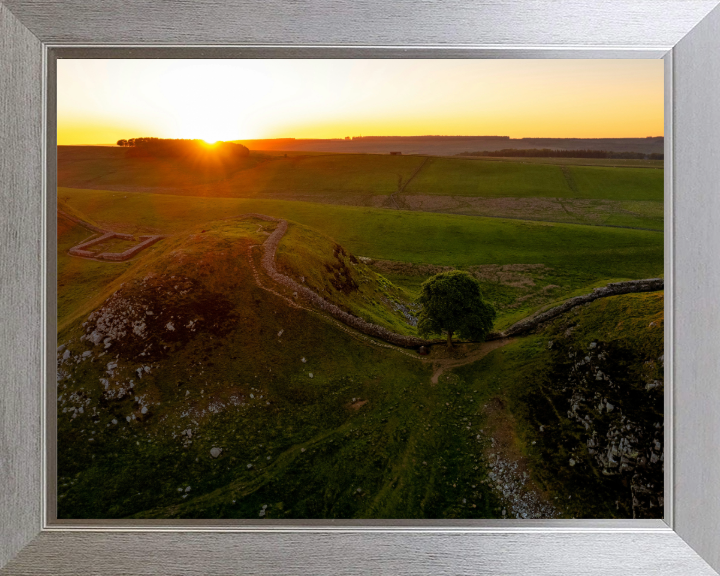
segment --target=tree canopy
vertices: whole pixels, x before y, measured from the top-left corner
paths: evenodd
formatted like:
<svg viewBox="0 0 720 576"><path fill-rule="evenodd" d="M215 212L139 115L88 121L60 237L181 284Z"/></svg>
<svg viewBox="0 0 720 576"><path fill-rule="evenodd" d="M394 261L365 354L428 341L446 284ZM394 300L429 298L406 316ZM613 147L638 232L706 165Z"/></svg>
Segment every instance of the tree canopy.
<svg viewBox="0 0 720 576"><path fill-rule="evenodd" d="M240 144L232 142L218 142L212 145L198 139L164 139L152 137L143 137L117 140L117 146L128 147L128 155L135 156L170 157L186 157L209 156L230 159L249 156L248 148Z"/></svg>
<svg viewBox="0 0 720 576"><path fill-rule="evenodd" d="M452 271L438 274L426 280L421 287L421 294L418 300L422 307L418 322L418 332L423 335L447 333L448 348L452 348L452 337L454 333L465 340L482 341L492 329L496 314L494 307L483 299L479 282L469 273L462 271Z"/></svg>

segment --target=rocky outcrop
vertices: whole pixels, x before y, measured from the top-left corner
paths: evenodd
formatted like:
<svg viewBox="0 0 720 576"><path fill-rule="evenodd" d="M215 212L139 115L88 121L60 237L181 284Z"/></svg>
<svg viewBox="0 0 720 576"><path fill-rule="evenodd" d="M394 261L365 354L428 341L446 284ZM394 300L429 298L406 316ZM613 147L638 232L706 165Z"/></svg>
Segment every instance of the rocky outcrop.
<svg viewBox="0 0 720 576"><path fill-rule="evenodd" d="M558 341L549 341L553 363L545 376L537 378L543 395L538 397L531 410L535 425L540 425L539 439L543 454L554 474L564 469L560 476L570 477L568 470L572 468L575 479L584 477L618 497L617 508L633 518L662 518L663 503L664 445L663 411L664 407L663 356L654 358L626 342L592 342L584 349ZM553 410L542 410L543 399L552 403ZM562 453L564 460L552 461Z"/></svg>
<svg viewBox="0 0 720 576"><path fill-rule="evenodd" d="M664 289L664 278L655 278L613 283L611 283L604 287L596 288L591 293L571 298L560 305L542 313L522 320L513 325L503 332L499 333L495 332L488 335L487 340L492 340L525 334L533 330L543 323L567 312L577 306L591 302L600 298L632 293L659 291Z"/></svg>

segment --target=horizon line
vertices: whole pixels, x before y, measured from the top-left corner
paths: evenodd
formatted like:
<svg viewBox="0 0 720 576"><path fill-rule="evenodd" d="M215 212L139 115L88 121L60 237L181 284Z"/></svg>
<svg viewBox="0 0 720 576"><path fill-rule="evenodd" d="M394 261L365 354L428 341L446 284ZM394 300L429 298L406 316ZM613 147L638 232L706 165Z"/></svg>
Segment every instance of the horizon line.
<svg viewBox="0 0 720 576"><path fill-rule="evenodd" d="M422 134L418 135L376 135L341 137L327 138L299 137L253 138L238 138L231 140L218 140L224 142L265 141L280 141L285 140L300 141L323 141L348 142L373 138L391 139L420 138L460 138L464 139L479 138L490 138L505 141L532 140L646 140L664 138L664 135L646 136L620 136L586 137L571 136L557 137L547 137L537 136L515 138L499 135L439 135ZM117 142L58 144L56 146L117 146ZM205 140L201 138L185 138L189 140ZM182 138L159 138L173 140Z"/></svg>

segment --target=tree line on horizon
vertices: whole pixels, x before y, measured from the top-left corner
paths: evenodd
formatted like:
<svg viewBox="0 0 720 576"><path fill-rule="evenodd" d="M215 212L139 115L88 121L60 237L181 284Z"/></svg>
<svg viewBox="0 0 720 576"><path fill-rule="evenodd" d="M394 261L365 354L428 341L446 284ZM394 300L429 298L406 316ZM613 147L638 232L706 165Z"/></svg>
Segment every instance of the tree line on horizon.
<svg viewBox="0 0 720 576"><path fill-rule="evenodd" d="M664 160L664 153L653 153L647 154L639 152L618 152L598 150L569 150L541 148L543 149L505 149L490 151L460 152L455 156L474 156L497 157L540 157L563 158L590 158L623 159L636 160L634 159Z"/></svg>
<svg viewBox="0 0 720 576"><path fill-rule="evenodd" d="M200 139L165 139L153 137L139 137L141 138L121 139L116 142L118 146L127 148L130 156L177 157L182 157L212 154L214 156L220 156L229 158L236 157L244 157L249 155L249 149L241 144L230 142L218 142L211 145Z"/></svg>

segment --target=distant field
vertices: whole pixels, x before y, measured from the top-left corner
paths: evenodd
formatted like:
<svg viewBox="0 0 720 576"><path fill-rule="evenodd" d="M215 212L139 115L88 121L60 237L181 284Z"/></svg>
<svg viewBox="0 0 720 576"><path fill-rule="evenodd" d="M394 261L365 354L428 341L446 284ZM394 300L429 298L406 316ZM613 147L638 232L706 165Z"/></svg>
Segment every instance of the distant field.
<svg viewBox="0 0 720 576"><path fill-rule="evenodd" d="M257 165L259 161L253 157L240 159L231 165L219 163L199 164L184 160L168 158L126 158L127 150L117 147L103 147L59 146L58 151L58 184L92 188L120 186L125 188L132 187L169 189L186 188L192 185L214 183L228 179L238 172Z"/></svg>
<svg viewBox="0 0 720 576"><path fill-rule="evenodd" d="M504 327L548 303L591 290L595 286L615 280L655 277L663 275L663 233L596 226L585 226L342 206L275 200L237 199L211 199L180 196L60 189L60 198L76 210L87 214L107 228L137 234L143 232L180 233L212 221L252 212L286 218L311 227L332 238L354 255L408 264L470 268L481 280L484 292L499 308L498 328ZM406 271L402 266L399 272L379 271L397 285L415 294L420 283L435 271ZM511 265L509 274L496 268Z"/></svg>
<svg viewBox="0 0 720 576"><path fill-rule="evenodd" d="M493 162L497 161L536 164L563 165L576 165L599 166L622 167L632 167L658 169L664 169L664 160L655 160L596 158L562 158L540 157L494 157L472 156L463 156L459 158Z"/></svg>
<svg viewBox="0 0 720 576"><path fill-rule="evenodd" d="M425 158L418 157L379 155L338 155L328 154L278 155L255 153L231 165L196 165L180 159L158 158L125 158L125 150L118 148L58 147L58 185L79 188L109 189L216 197L252 197L268 192L291 192L344 194L353 193L388 195L396 192Z"/></svg>
<svg viewBox="0 0 720 576"><path fill-rule="evenodd" d="M528 163L482 161L461 159L432 158L403 192L408 195L428 195L437 194L457 196L492 197L540 197L624 200L663 200L663 171L634 168L595 167L575 166L563 168L559 166Z"/></svg>
<svg viewBox="0 0 720 576"><path fill-rule="evenodd" d="M663 170L623 167L565 166L560 163L517 162L431 157L415 177L407 183L426 157L364 154L275 155L253 152L251 156L231 165L195 165L176 159L127 158L123 149L102 147L58 147L58 185L64 187L164 193L211 197L257 197L285 194L291 197L315 195L323 197L320 201L366 205L377 205L402 189L404 195L491 198L561 198L630 201L663 201Z"/></svg>
<svg viewBox="0 0 720 576"><path fill-rule="evenodd" d="M575 197L629 201L653 201L662 202L664 197L664 171L635 168L616 168L573 166L566 169L570 174L575 183L577 188Z"/></svg>

